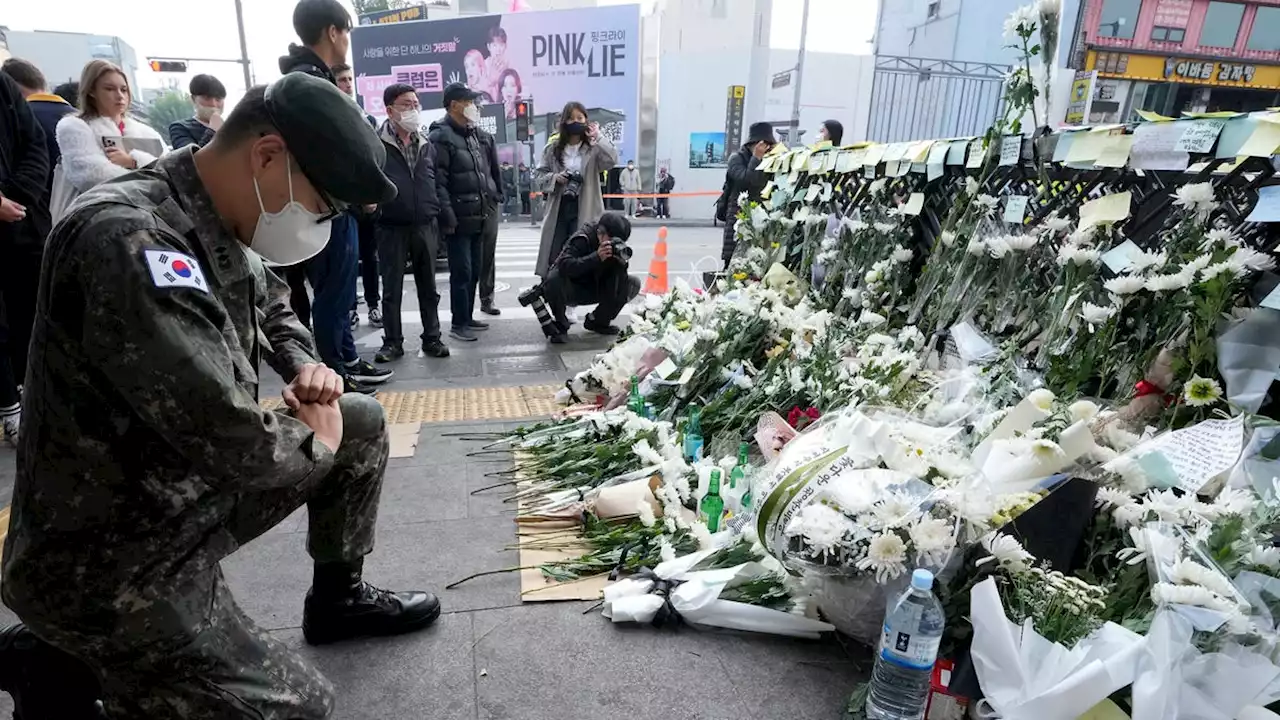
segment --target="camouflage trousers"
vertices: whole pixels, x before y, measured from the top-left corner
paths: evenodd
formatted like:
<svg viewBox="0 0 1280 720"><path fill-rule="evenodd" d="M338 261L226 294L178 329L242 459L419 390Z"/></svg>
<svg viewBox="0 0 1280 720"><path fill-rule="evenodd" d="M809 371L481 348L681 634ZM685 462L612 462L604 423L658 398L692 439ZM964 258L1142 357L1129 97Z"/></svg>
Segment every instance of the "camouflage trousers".
<svg viewBox="0 0 1280 720"><path fill-rule="evenodd" d="M195 627L176 622L168 639L136 645L113 638L109 642L77 633L72 625L33 624L32 630L50 643L88 662L102 682L103 700L111 720L204 720L208 719L307 720L328 718L333 711L334 692L330 682L289 648L258 627L237 606L216 563L182 584L200 590L192 594L208 602L197 614L177 613L178 617L199 617ZM376 515L389 444L382 407L370 397L352 394L340 398L345 433L330 473L304 486L241 494L225 526L241 545L269 530L305 503L309 516L308 551L316 562L356 561L372 550ZM168 609L153 619L160 628L173 621L175 614ZM183 607L183 598L174 598L168 608Z"/></svg>

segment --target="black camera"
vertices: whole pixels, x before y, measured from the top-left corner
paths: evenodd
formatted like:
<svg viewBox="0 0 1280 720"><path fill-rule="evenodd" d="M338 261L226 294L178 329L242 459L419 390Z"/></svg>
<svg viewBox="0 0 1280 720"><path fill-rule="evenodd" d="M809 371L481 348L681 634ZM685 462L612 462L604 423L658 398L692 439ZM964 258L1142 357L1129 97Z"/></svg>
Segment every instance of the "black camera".
<svg viewBox="0 0 1280 720"><path fill-rule="evenodd" d="M563 334L568 331L556 322L546 302L543 287L539 284L519 294L518 301L522 307L532 307L545 335L550 338Z"/></svg>
<svg viewBox="0 0 1280 720"><path fill-rule="evenodd" d="M613 258L615 258L624 263L629 263L634 251L629 246L626 241L616 237L611 237L609 241Z"/></svg>
<svg viewBox="0 0 1280 720"><path fill-rule="evenodd" d="M584 178L582 174L577 172L566 172L567 178L564 188L563 194L572 197L576 197L580 195Z"/></svg>

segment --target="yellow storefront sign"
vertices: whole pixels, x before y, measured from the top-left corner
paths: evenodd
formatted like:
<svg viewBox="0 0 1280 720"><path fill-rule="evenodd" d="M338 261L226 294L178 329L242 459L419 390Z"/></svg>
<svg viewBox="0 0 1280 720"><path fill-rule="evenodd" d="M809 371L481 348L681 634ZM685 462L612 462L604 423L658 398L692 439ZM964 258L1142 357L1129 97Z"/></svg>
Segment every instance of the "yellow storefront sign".
<svg viewBox="0 0 1280 720"><path fill-rule="evenodd" d="M1176 82L1196 85L1261 89L1280 89L1280 67L1233 59L1211 60L1158 55L1147 55L1131 53L1101 52L1090 50L1087 57L1087 70L1097 70L1100 77L1159 82Z"/></svg>

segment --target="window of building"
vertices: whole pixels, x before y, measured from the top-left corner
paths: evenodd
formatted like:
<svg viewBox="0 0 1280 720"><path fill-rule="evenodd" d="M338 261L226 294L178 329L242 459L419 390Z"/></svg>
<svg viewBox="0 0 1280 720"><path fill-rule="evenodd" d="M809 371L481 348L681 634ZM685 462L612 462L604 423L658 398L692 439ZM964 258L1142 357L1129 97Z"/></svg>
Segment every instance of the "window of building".
<svg viewBox="0 0 1280 720"><path fill-rule="evenodd" d="M1158 27L1153 27L1151 39L1155 41L1182 42L1185 38L1185 30L1181 28Z"/></svg>
<svg viewBox="0 0 1280 720"><path fill-rule="evenodd" d="M488 4L487 0L459 0L458 5L459 14L483 14L488 13Z"/></svg>
<svg viewBox="0 0 1280 720"><path fill-rule="evenodd" d="M1246 46L1248 50L1267 51L1280 51L1280 8L1258 6L1251 33Z"/></svg>
<svg viewBox="0 0 1280 720"><path fill-rule="evenodd" d="M1230 48L1235 46L1245 7L1242 3L1214 1L1209 3L1199 41L1200 47L1211 47Z"/></svg>
<svg viewBox="0 0 1280 720"><path fill-rule="evenodd" d="M1098 32L1099 37L1110 37L1126 39L1133 39L1138 15L1142 4L1142 0L1104 0Z"/></svg>
<svg viewBox="0 0 1280 720"><path fill-rule="evenodd" d="M938 19L940 15L941 0L933 0L928 4L927 11L927 19L930 20Z"/></svg>

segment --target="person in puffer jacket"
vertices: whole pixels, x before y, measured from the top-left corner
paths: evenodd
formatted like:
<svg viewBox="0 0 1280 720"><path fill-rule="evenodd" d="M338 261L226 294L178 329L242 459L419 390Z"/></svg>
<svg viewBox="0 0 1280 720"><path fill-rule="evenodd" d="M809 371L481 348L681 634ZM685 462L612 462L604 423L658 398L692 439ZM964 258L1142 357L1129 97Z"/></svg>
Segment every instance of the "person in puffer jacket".
<svg viewBox="0 0 1280 720"><path fill-rule="evenodd" d="M450 293L452 316L450 337L465 342L476 341L475 331L488 329L488 324L472 318L481 272L483 241L486 224L495 219L502 199L500 171L493 136L478 127L480 116L475 100L481 94L461 83L452 83L443 92L443 103L449 115L432 124L429 139L436 152L436 182L440 204L439 227L447 247L450 272Z"/></svg>

